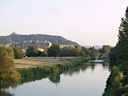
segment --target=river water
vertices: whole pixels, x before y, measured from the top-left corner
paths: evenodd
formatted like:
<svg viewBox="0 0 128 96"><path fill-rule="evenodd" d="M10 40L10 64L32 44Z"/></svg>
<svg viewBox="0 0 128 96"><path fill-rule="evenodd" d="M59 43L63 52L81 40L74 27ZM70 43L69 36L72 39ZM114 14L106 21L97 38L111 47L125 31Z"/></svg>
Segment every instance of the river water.
<svg viewBox="0 0 128 96"><path fill-rule="evenodd" d="M96 63L98 64L93 64L86 66L82 66L78 68L76 68L72 70L65 72L62 74L58 76L46 78L44 79L38 80L31 82L20 84L17 86L10 87L6 89L5 90L6 93L10 94L12 94L7 96L102 96L102 95L104 91L107 79L110 73L109 68L107 65L100 64Z"/></svg>

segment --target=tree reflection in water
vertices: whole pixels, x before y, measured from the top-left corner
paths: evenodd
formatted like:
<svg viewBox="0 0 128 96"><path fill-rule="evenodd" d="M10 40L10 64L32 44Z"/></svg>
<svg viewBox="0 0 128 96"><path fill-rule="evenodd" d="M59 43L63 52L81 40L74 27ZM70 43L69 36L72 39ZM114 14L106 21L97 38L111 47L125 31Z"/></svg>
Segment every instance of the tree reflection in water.
<svg viewBox="0 0 128 96"><path fill-rule="evenodd" d="M0 96L15 96L15 94L10 93L8 90L9 87L16 88L20 83L20 81L16 82L13 82L9 84L4 85L0 84Z"/></svg>
<svg viewBox="0 0 128 96"><path fill-rule="evenodd" d="M16 95L12 94L3 88L0 88L0 96L14 96Z"/></svg>
<svg viewBox="0 0 128 96"><path fill-rule="evenodd" d="M81 71L85 71L86 69L91 68L92 70L92 72L95 68L97 64L95 63L85 63L85 64L78 66L70 70L64 72L63 74L66 75L72 76L73 74L77 74ZM103 69L104 69L108 70L109 66L108 68L109 64L102 64L101 62Z"/></svg>
<svg viewBox="0 0 128 96"><path fill-rule="evenodd" d="M55 73L53 74L49 76L48 75L49 80L53 83L59 83L60 81L60 74L57 74Z"/></svg>
<svg viewBox="0 0 128 96"><path fill-rule="evenodd" d="M92 70L92 72L95 68L97 64L93 63L87 63L83 64L79 66L75 67L71 69L67 69L67 70L60 74L61 73L56 73L48 74L48 76L41 77L35 76L35 78L32 78L26 81L17 82L9 84L5 87L5 86L0 88L0 96L15 96L15 95L10 93L10 91L9 93L7 88L9 88L9 86L13 88L15 88L19 85L21 85L27 82L35 81L36 80L40 80L44 78L48 78L52 83L56 83L56 84L60 82L60 76L61 74L66 75L72 76L74 74L78 74L81 72L79 71L84 71L89 68L93 69ZM109 65L108 67L109 64L102 64L103 69L105 69L105 70L109 68ZM109 70L111 70L110 68Z"/></svg>

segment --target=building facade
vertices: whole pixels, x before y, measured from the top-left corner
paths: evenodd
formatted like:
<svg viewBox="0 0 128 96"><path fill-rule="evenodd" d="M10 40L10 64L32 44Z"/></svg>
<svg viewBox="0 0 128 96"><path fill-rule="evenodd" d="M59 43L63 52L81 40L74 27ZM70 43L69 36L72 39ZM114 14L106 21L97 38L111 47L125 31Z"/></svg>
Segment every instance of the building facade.
<svg viewBox="0 0 128 96"><path fill-rule="evenodd" d="M15 48L24 49L28 49L29 46L34 46L41 50L42 49L43 50L47 50L51 45L52 47L52 43L48 41L25 41L21 43L16 43L12 44L12 47Z"/></svg>

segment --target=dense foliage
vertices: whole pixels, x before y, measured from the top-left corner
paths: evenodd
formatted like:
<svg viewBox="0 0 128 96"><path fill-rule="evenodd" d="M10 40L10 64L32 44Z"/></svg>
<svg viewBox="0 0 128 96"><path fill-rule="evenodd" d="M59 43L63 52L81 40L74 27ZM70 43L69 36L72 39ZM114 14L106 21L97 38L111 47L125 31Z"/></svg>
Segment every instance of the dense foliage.
<svg viewBox="0 0 128 96"><path fill-rule="evenodd" d="M26 55L29 57L37 57L38 55L38 51L37 47L33 46L29 46L27 50L26 51Z"/></svg>
<svg viewBox="0 0 128 96"><path fill-rule="evenodd" d="M48 49L47 54L48 52L48 56L53 57L58 57L60 52L60 46L56 44L52 44L52 46Z"/></svg>
<svg viewBox="0 0 128 96"><path fill-rule="evenodd" d="M10 69L14 67L14 61L13 63L14 54L12 49L8 47L1 45L0 46L0 73L4 73L4 72L9 70Z"/></svg>
<svg viewBox="0 0 128 96"><path fill-rule="evenodd" d="M98 60L96 59L104 60L108 60L109 58L109 56L111 49L112 48L108 45L104 45L101 49L97 49L93 47L88 48L81 46L83 47L79 46L61 46L56 44L52 44L52 46L46 50L44 51L42 51L38 50L38 48L34 46L29 46L27 50L26 51L26 56L31 57L36 57L40 56L42 57L46 56L53 57L85 57L87 61L88 60Z"/></svg>
<svg viewBox="0 0 128 96"><path fill-rule="evenodd" d="M93 47L90 47L87 51L88 55L89 55L91 60L97 60L99 55L99 51Z"/></svg>
<svg viewBox="0 0 128 96"><path fill-rule="evenodd" d="M112 71L107 83L107 87L105 91L105 94L102 96L128 96L128 7L127 7L125 15L125 18L122 18L121 24L119 28L118 42L116 46L113 50L111 54L111 61L113 64L116 63L115 65L117 65L118 70L114 70ZM122 73L122 76L119 74Z"/></svg>
<svg viewBox="0 0 128 96"><path fill-rule="evenodd" d="M104 92L103 96L121 96L118 92L119 88L123 85L120 83L123 77L123 75L121 71L120 71L118 67L113 67L113 68L109 77L107 81L107 84L105 90L105 94Z"/></svg>
<svg viewBox="0 0 128 96"><path fill-rule="evenodd" d="M21 59L23 56L22 50L18 48L13 48L14 54L15 59Z"/></svg>
<svg viewBox="0 0 128 96"><path fill-rule="evenodd" d="M71 56L75 57L82 56L80 57L84 56L84 53L79 46L74 46L76 47L63 47L60 51L60 56L64 57L68 57L66 56L70 57Z"/></svg>
<svg viewBox="0 0 128 96"><path fill-rule="evenodd" d="M108 45L103 45L103 47L99 50L101 54L102 53L107 54L111 52L111 47Z"/></svg>
<svg viewBox="0 0 128 96"><path fill-rule="evenodd" d="M31 57L38 57L42 56L43 57L47 56L47 53L44 51L37 50L39 49L35 46L29 46L27 50L26 51L26 56Z"/></svg>
<svg viewBox="0 0 128 96"><path fill-rule="evenodd" d="M117 58L117 61L118 65L122 65L121 64L125 62L123 61L128 61L128 8L127 8L125 16L125 18L122 18L122 20L121 24L119 28L119 35L118 39L119 37L118 42L115 48L115 54Z"/></svg>
<svg viewBox="0 0 128 96"><path fill-rule="evenodd" d="M13 49L5 46L4 45L0 45L0 84L7 83L7 82L18 81L16 80L20 79L20 74L13 70L12 70L14 66L14 60L13 62L14 56Z"/></svg>
<svg viewBox="0 0 128 96"><path fill-rule="evenodd" d="M40 56L45 57L47 56L47 52L38 50L38 55L36 55L42 57Z"/></svg>

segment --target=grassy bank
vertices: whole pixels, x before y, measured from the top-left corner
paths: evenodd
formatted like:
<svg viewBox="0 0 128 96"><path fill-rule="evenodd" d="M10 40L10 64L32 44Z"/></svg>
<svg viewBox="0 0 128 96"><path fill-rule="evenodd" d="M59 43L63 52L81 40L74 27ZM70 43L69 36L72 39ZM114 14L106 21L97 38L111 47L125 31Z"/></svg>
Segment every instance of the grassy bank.
<svg viewBox="0 0 128 96"><path fill-rule="evenodd" d="M15 59L14 61L16 66L14 67L17 68L28 68L32 67L30 68L35 67L50 66L57 64L61 64L70 62L72 59L72 61L76 59L78 59L78 57L57 57L56 59L53 57L24 57L26 58L19 59Z"/></svg>
<svg viewBox="0 0 128 96"><path fill-rule="evenodd" d="M41 66L28 68L22 68L16 70L21 74L22 80L22 82L26 82L33 81L39 79L48 77L54 75L58 76L59 75L65 71L72 69L79 66L85 62L85 59L83 58L65 58L69 60L64 60L61 62L59 62L55 64L55 61L53 64L53 61L51 66L51 64L48 66L43 66L45 65Z"/></svg>
<svg viewBox="0 0 128 96"><path fill-rule="evenodd" d="M22 83L38 80L45 78L49 78L50 80L51 81L55 83L59 82L60 78L60 74L66 71L71 70L75 68L77 68L83 65L84 65L85 61L85 58L71 57L67 57L59 58L55 59L51 57L50 58L48 57L43 58L41 57L34 57L36 58L32 57L34 58L25 58L17 60L15 60L16 65L18 65L14 68L17 70L12 71L9 76L10 76L7 83L1 84L0 86L6 87L11 86L15 86L20 83L22 84ZM16 67L18 66L20 65L20 67ZM34 67L33 65L34 63ZM22 79L19 79L20 78Z"/></svg>

